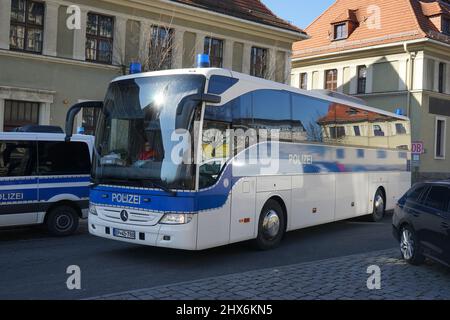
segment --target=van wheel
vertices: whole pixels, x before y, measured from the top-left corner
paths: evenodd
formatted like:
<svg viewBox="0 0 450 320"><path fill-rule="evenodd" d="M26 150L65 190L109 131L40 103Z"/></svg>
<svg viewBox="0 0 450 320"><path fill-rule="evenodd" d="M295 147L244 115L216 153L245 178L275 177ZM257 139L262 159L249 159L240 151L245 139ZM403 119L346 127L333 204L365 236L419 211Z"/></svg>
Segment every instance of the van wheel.
<svg viewBox="0 0 450 320"><path fill-rule="evenodd" d="M55 236L67 236L72 234L78 229L79 221L79 217L75 209L69 206L62 205L52 209L48 214L46 221L47 228L50 233Z"/></svg>
<svg viewBox="0 0 450 320"><path fill-rule="evenodd" d="M379 222L380 221L384 218L385 214L386 204L386 200L383 193L379 188L376 193L374 198L373 213L369 216L371 221L375 222Z"/></svg>
<svg viewBox="0 0 450 320"><path fill-rule="evenodd" d="M262 210L260 216L258 226L258 235L256 239L255 243L258 248L262 250L268 250L277 247L280 243L284 235L285 231L285 219L282 207L280 205L277 201L273 200L269 200L265 205Z"/></svg>

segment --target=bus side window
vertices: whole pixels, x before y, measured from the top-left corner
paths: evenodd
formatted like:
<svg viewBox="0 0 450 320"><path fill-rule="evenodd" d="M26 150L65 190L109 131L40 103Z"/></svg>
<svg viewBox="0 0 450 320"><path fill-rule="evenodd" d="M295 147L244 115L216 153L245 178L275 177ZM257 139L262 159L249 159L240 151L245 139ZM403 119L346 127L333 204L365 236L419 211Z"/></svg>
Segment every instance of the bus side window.
<svg viewBox="0 0 450 320"><path fill-rule="evenodd" d="M332 130L331 127L334 127L335 115L335 109L327 102L315 98L297 94L292 94L292 113L293 135L293 142L331 143L331 139L330 135Z"/></svg>
<svg viewBox="0 0 450 320"><path fill-rule="evenodd" d="M268 140L277 130L279 135L278 139L282 142L292 142L292 130L293 124L291 112L291 100L290 95L288 92L276 90L258 90L253 93L253 116L254 120L253 127L258 131L259 142Z"/></svg>
<svg viewBox="0 0 450 320"><path fill-rule="evenodd" d="M34 142L22 141L6 141L0 143L0 177L8 177L29 176L36 172L36 150Z"/></svg>

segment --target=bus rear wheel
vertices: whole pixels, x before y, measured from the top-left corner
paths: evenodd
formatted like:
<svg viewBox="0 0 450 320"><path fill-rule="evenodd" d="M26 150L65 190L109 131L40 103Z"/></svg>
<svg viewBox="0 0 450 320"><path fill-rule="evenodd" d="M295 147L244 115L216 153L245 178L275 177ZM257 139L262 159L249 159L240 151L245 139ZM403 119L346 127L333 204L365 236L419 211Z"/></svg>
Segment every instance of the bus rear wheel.
<svg viewBox="0 0 450 320"><path fill-rule="evenodd" d="M281 206L277 201L273 200L269 200L264 206L261 212L258 225L258 235L255 241L257 248L261 250L268 250L278 247L284 235L286 223L284 214L283 210Z"/></svg>
<svg viewBox="0 0 450 320"><path fill-rule="evenodd" d="M385 215L386 205L386 200L384 194L381 189L378 189L375 195L373 205L373 211L371 215L370 216L370 220L374 222L378 222L382 220L383 219Z"/></svg>
<svg viewBox="0 0 450 320"><path fill-rule="evenodd" d="M63 205L54 208L49 212L46 221L47 228L51 235L58 236L58 237L71 235L78 229L79 221L79 217L75 209L69 206Z"/></svg>

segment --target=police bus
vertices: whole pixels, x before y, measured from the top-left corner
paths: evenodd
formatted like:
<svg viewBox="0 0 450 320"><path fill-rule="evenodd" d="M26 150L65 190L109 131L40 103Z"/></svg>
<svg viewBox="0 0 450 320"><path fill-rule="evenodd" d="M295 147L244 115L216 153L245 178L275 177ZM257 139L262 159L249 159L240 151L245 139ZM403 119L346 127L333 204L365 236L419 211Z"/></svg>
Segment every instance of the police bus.
<svg viewBox="0 0 450 320"><path fill-rule="evenodd" d="M102 107L96 133L89 215L89 233L100 237L144 245L191 250L199 250L252 239L262 250L278 246L286 231L367 215L374 221L380 221L387 209L393 209L397 200L410 186L410 121L404 116L368 107L361 100L330 92L312 92L222 69L198 68L133 74L117 78L111 82Z"/></svg>
<svg viewBox="0 0 450 320"><path fill-rule="evenodd" d="M33 127L32 131L19 129L14 132L6 132L0 133L0 227L6 227L45 224L51 234L58 236L65 236L73 233L77 230L80 218L87 218L89 202L89 186L92 150L95 139L91 136L77 135L70 142L66 142L64 132L59 128L60 133L49 133L47 127Z"/></svg>

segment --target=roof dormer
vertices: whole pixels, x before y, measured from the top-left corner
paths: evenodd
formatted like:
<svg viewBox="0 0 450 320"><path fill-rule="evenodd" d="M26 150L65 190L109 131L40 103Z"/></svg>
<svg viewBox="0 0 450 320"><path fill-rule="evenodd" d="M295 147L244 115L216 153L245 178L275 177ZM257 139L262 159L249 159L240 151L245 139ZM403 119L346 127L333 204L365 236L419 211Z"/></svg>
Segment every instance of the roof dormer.
<svg viewBox="0 0 450 320"><path fill-rule="evenodd" d="M347 39L358 26L358 22L356 14L357 10L347 9L339 15L331 22L330 39L334 41L344 40Z"/></svg>
<svg viewBox="0 0 450 320"><path fill-rule="evenodd" d="M428 2L422 1L421 4L423 15L428 18L432 26L438 31L447 35L450 35L450 6L446 3L439 1Z"/></svg>

